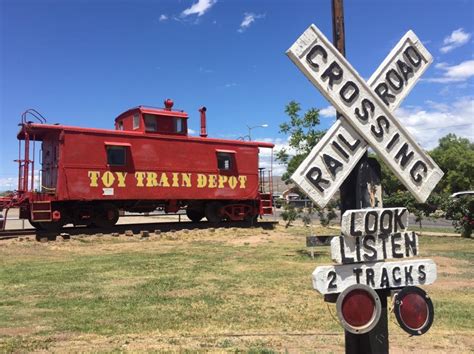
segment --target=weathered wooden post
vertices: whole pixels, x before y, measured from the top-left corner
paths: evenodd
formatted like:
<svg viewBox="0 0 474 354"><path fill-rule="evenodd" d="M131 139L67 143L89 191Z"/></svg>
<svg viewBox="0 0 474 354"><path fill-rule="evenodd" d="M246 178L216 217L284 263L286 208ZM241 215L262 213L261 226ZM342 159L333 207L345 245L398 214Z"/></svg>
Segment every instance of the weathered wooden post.
<svg viewBox="0 0 474 354"><path fill-rule="evenodd" d="M366 83L344 57L344 37L342 0L333 0L334 40L341 52L334 47L315 25L311 25L287 51L289 57L305 75L335 107L338 112L338 119L294 173L292 179L319 207L324 207L341 185L342 216L341 235L331 240L331 253L336 265L317 267L313 273L313 287L325 296L325 300L335 302L340 321L345 330L346 353L388 353L387 298L391 292L395 294L394 306L396 317L401 327L410 334L421 335L430 328L434 314L432 303L427 294L415 285L431 285L436 279L436 266L431 259L409 259L419 255L418 236L407 230L408 214L405 208L382 208L381 191L377 186L380 182L379 165L367 158L368 145L377 153L420 203L425 201L443 174L439 167L418 145L402 124L392 114L433 60L431 55L412 31L407 32ZM396 259L390 263L385 259Z"/></svg>
<svg viewBox="0 0 474 354"><path fill-rule="evenodd" d="M380 166L377 160L373 159L369 160L367 150L362 156L356 166L349 175L345 181L341 184L340 191L341 219L346 210L373 207L383 207L382 197L381 199L382 191L380 180ZM361 334L355 334L345 330L345 353L388 353L389 348L388 329L387 306L387 298L390 294L385 290L379 290L377 293L381 301L381 309L380 318L376 327L367 333ZM332 13L333 43L340 53L345 57L345 40L344 9L343 0L332 0ZM336 297L327 297L325 300L330 302L336 300ZM376 198L376 194L380 194L379 198ZM341 114L337 113L338 119Z"/></svg>

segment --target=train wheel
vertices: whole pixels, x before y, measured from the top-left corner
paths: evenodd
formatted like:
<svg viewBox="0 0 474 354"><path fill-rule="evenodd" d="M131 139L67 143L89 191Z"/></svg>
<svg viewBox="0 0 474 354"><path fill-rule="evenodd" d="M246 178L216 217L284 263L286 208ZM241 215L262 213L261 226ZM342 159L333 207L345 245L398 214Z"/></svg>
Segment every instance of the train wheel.
<svg viewBox="0 0 474 354"><path fill-rule="evenodd" d="M250 214L245 217L245 221L249 223L252 226L257 224L258 222L258 215L250 215Z"/></svg>
<svg viewBox="0 0 474 354"><path fill-rule="evenodd" d="M218 223L222 221L221 210L222 208L222 204L218 202L212 202L205 205L205 215L207 220L212 223Z"/></svg>
<svg viewBox="0 0 474 354"><path fill-rule="evenodd" d="M119 218L119 210L114 204L106 203L99 206L95 208L93 218L92 224L97 227L102 228L110 227L115 225Z"/></svg>
<svg viewBox="0 0 474 354"><path fill-rule="evenodd" d="M47 231L51 232L55 231L58 231L65 225L61 222L38 222L34 224L38 224L38 227L32 224L37 230Z"/></svg>
<svg viewBox="0 0 474 354"><path fill-rule="evenodd" d="M200 221L205 216L203 211L202 210L192 209L188 207L186 210L186 214L187 216L191 221L196 223Z"/></svg>

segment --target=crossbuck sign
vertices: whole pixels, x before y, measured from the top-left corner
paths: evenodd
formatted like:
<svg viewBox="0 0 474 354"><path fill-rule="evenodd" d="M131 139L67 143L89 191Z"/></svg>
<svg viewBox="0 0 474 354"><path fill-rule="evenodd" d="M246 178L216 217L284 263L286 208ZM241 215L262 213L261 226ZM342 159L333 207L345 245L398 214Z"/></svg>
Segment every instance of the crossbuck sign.
<svg viewBox="0 0 474 354"><path fill-rule="evenodd" d="M444 174L436 164L423 150L399 121L392 114L431 63L433 58L413 32L409 31L394 48L378 69L366 83L343 56L334 47L315 25L311 25L298 39L287 52L289 57L343 116L335 123L302 163L292 176L293 181L319 206L324 207L338 189L369 146L377 153L419 202L424 202Z"/></svg>

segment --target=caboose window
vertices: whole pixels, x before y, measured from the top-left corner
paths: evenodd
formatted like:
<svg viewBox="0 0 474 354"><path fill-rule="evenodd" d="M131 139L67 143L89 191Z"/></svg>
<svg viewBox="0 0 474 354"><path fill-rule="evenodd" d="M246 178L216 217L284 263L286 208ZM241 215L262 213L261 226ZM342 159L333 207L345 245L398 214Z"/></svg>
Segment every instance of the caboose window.
<svg viewBox="0 0 474 354"><path fill-rule="evenodd" d="M107 153L107 161L108 165L113 166L124 166L126 163L126 147L124 146L108 146L106 147Z"/></svg>
<svg viewBox="0 0 474 354"><path fill-rule="evenodd" d="M217 161L218 169L226 171L235 169L234 168L234 154L225 152L217 152Z"/></svg>
<svg viewBox="0 0 474 354"><path fill-rule="evenodd" d="M140 125L140 121L139 117L140 118L138 113L135 113L133 116L133 128L134 130L139 129Z"/></svg>
<svg viewBox="0 0 474 354"><path fill-rule="evenodd" d="M181 118L175 118L176 122L176 133L184 133L184 128L183 119Z"/></svg>
<svg viewBox="0 0 474 354"><path fill-rule="evenodd" d="M158 126L157 117L156 115L148 114L144 114L145 128L146 131L149 132L157 132L158 130Z"/></svg>

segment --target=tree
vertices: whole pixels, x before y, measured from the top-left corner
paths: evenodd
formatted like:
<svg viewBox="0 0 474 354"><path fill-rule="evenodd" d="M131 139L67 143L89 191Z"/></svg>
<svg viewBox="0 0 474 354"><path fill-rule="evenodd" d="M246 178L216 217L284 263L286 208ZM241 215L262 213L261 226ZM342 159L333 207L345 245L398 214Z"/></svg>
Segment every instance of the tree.
<svg viewBox="0 0 474 354"><path fill-rule="evenodd" d="M456 192L474 189L474 144L465 138L458 137L454 134L449 134L439 140L439 144L430 154L444 172L445 174L437 186L436 191L441 192L445 192L451 194Z"/></svg>
<svg viewBox="0 0 474 354"><path fill-rule="evenodd" d="M285 112L289 117L291 121L280 124L280 133L289 135L289 148L294 151L294 155L290 155L288 149L283 148L276 153L276 159L287 166L286 172L282 176L282 180L288 183L291 176L300 164L322 137L326 131L316 129L320 123L319 114L319 110L315 108L310 108L301 118L300 113L301 109L300 104L295 101L291 101L285 108Z"/></svg>
<svg viewBox="0 0 474 354"><path fill-rule="evenodd" d="M455 192L474 189L474 144L467 139L458 137L453 134L449 134L439 140L439 145L429 153L433 159L445 173L443 177L436 187L434 192L439 194L451 194ZM382 167L382 185L384 194L389 196L397 192L406 191L406 189L403 185L381 159L377 157Z"/></svg>
<svg viewBox="0 0 474 354"><path fill-rule="evenodd" d="M457 136L453 134L449 134L439 140L439 146L432 150L429 154L445 173L433 192L425 203L417 203L415 199L406 189L398 179L384 163L379 159L382 169L382 184L384 195L384 207L390 207L403 206L407 208L410 213L414 214L421 227L423 217L431 215L437 208L442 208L449 214L451 219L460 220L459 225L455 224L458 230L463 229L464 224L470 225L471 219L466 223L464 223L463 218L466 214L461 217L456 213L462 209L457 203L451 202L449 195L455 192L463 190L472 190L474 187L474 151L474 144L470 143L468 139L455 137Z"/></svg>

